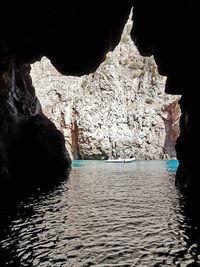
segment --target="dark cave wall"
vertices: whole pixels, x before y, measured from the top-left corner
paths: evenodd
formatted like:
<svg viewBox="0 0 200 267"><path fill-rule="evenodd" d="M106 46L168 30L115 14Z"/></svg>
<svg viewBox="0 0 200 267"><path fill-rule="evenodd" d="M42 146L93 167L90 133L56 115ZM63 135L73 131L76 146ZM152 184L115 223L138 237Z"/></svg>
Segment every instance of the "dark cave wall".
<svg viewBox="0 0 200 267"><path fill-rule="evenodd" d="M4 71L0 77L0 193L2 194L6 187L11 185L19 189L22 186L26 188L35 185L41 185L45 180L49 183L66 175L70 165L70 158L65 148L65 144L63 136L56 128L52 122L44 116L39 102L35 94L30 75L30 66L26 64L16 65L13 61L9 61L6 68L4 65Z"/></svg>
<svg viewBox="0 0 200 267"><path fill-rule="evenodd" d="M39 59L43 56L47 56L58 70L65 75L79 75L87 74L95 70L105 57L106 53L117 45L121 35L123 27L133 6L134 25L132 31L132 36L142 55L154 55L160 74L167 75L166 92L173 94L182 94L181 107L182 111L181 128L181 135L176 146L177 154L180 164L177 174L177 183L184 186L194 179L198 166L192 151L193 146L199 152L199 140L197 127L198 115L198 100L195 95L198 87L198 68L194 67L195 62L199 62L199 42L198 38L199 26L199 18L197 5L196 1L175 2L171 0L165 1L127 0L122 2L110 1L79 1L59 3L50 2L39 5L35 1L31 1L26 4L18 2L12 3L12 9L10 2L2 3L2 12L0 18L1 31L0 38L0 100L1 104L0 111L0 152L1 174L9 179L9 171L12 160L12 148L20 137L20 145L29 133L33 139L37 136L37 140L38 153L42 147L42 154L48 158L49 152L56 145L52 140L52 147L43 145L43 134L39 134L40 131L33 133L35 128L42 127L42 132L51 138L50 131L57 131L51 123L41 114L38 102L34 95L27 72L29 64ZM60 151L58 155L63 155L63 145ZM47 134L44 129L51 127ZM40 121L44 120L44 128ZM26 152L30 155L31 153L27 148ZM57 141L60 145L64 141ZM65 160L66 155L60 157ZM186 181L182 182L182 175ZM59 133L58 140L62 139ZM33 166L35 160L33 156Z"/></svg>
<svg viewBox="0 0 200 267"><path fill-rule="evenodd" d="M49 120L43 114L29 75L30 69L30 64L38 60L43 56L47 56L58 70L63 74L69 75L80 75L89 73L95 70L104 59L108 51L114 49L121 37L121 33L129 15L131 7L131 1L126 1L122 4L114 1L97 1L93 3L89 1L79 1L63 3L48 2L48 4L39 5L33 0L26 4L18 2L10 3L6 2L1 5L2 11L0 18L1 31L0 38L0 159L0 189L2 194L6 185L17 186L16 191L25 188L39 185L51 182L67 175L71 161L66 150L63 136Z"/></svg>
<svg viewBox="0 0 200 267"><path fill-rule="evenodd" d="M134 6L133 13L134 25L132 31L132 37L138 47L140 52L144 55L154 55L154 57L158 66L160 74L167 76L166 89L167 92L173 94L181 94L190 89L195 91L196 83L195 79L191 79L197 72L197 70L193 68L195 60L194 57L198 57L197 53L198 49L199 43L196 33L198 32L199 28L196 3L193 1L186 1L182 5L180 1L176 3L172 0L166 1L157 1L135 0L133 2Z"/></svg>
<svg viewBox="0 0 200 267"><path fill-rule="evenodd" d="M92 72L99 66L108 51L114 49L120 39L123 28L128 18L132 5L132 1L126 0L122 3L113 0L109 1L94 1L72 1L55 3L54 1L47 4L39 5L34 1L30 1L27 5L20 3L12 3L12 10L9 4L5 4L4 11L0 19L0 25L5 25L2 30L0 38L0 58L7 60L9 56L14 57L20 62L27 63L31 63L39 59L43 56L48 57L57 69L62 73L66 75L78 75L78 76Z"/></svg>
<svg viewBox="0 0 200 267"><path fill-rule="evenodd" d="M198 172L199 159L198 154L200 144L199 139L199 125L198 121L199 111L199 107L198 98L189 93L185 93L180 100L180 105L182 112L180 121L180 125L181 133L176 143L177 157L180 163L179 167L176 174L176 182L177 186L179 186L183 189L188 191L189 193L193 193L197 191L198 194L200 183Z"/></svg>
<svg viewBox="0 0 200 267"><path fill-rule="evenodd" d="M158 66L160 74L167 76L166 87L165 92L172 94L179 94L183 96L180 101L181 107L181 117L180 124L181 132L176 145L176 153L180 164L176 176L176 184L185 189L192 191L196 189L199 182L197 177L198 171L198 165L195 151L199 151L200 142L198 135L198 102L197 93L199 81L197 68L195 62L199 62L199 52L198 54L199 40L198 36L199 28L199 19L197 4L195 1L185 1L184 3L171 1L157 1L135 0L133 2L134 7L133 12L134 25L131 32L132 38L135 42L141 54L149 56L153 55Z"/></svg>

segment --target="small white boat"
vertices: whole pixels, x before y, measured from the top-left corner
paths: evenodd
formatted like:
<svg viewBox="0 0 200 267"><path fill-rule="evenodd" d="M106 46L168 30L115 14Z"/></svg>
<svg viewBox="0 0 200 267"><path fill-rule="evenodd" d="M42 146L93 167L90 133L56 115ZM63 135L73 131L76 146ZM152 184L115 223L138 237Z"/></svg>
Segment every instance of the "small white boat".
<svg viewBox="0 0 200 267"><path fill-rule="evenodd" d="M130 163L134 161L135 159L136 158L123 159L119 158L117 159L110 159L106 160L106 163Z"/></svg>

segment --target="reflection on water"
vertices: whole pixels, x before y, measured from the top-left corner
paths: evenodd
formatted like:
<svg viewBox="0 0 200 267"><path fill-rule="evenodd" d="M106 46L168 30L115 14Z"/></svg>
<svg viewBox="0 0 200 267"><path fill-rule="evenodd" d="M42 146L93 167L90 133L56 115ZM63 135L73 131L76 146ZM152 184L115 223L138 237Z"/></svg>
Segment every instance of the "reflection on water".
<svg viewBox="0 0 200 267"><path fill-rule="evenodd" d="M177 191L174 185L174 177L177 166L177 161L136 161L128 164L120 163L109 164L102 161L74 161L69 180L64 182L54 191L36 198L33 197L16 208L15 212L0 215L0 266L19 266L56 267L61 266L68 267L72 266L77 267L96 266L101 267L122 266L199 266L200 254L199 248L200 240L200 233L198 216L194 217L188 201Z"/></svg>
<svg viewBox="0 0 200 267"><path fill-rule="evenodd" d="M169 160L167 161L166 162L166 167L169 172L176 172L178 165L178 160Z"/></svg>

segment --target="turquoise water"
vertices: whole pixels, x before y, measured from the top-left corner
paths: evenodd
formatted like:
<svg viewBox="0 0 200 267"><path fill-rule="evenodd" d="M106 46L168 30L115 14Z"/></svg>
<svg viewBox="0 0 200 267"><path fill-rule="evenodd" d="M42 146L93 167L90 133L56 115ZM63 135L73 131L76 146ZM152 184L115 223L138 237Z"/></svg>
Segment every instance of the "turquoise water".
<svg viewBox="0 0 200 267"><path fill-rule="evenodd" d="M157 163L160 166L164 166L165 169L165 166L167 170L171 172L175 172L178 166L178 160L162 160L144 161L140 160L142 161L135 161L130 163L126 163L126 165L129 164L131 164L131 166L135 166L144 163L145 167L148 163L148 165L154 165L154 167ZM73 168L87 166L103 164L107 164L113 166L113 167L117 165L116 164L123 166L124 166L124 163L105 163L107 162L104 160L73 160L72 162L72 166Z"/></svg>
<svg viewBox="0 0 200 267"><path fill-rule="evenodd" d="M99 267L122 266L139 266L143 267L158 266L199 266L200 252L199 247L200 231L188 210L184 198L174 186L175 171L178 165L178 161L136 161L132 163L105 163L105 161L73 161L70 177L51 192L43 194L39 197L32 197L27 203L21 203L18 211L6 220L1 219L0 260L0 266L72 267L78 267L95 266Z"/></svg>

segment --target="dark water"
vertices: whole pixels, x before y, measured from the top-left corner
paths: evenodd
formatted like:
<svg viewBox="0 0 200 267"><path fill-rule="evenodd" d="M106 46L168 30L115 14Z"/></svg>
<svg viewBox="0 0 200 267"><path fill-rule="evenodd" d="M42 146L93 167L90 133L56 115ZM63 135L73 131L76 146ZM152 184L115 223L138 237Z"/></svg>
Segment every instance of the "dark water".
<svg viewBox="0 0 200 267"><path fill-rule="evenodd" d="M200 253L199 248L200 232L197 219L193 220L192 215L188 213L184 198L176 189L174 185L174 177L177 166L177 161L139 161L127 164L111 163L92 161L74 161L69 180L62 183L54 191L31 198L27 202L22 203L12 212L0 213L0 267L6 266L69 267L77 267L96 266L100 267L121 266L142 266L146 267L153 266L200 266Z"/></svg>

